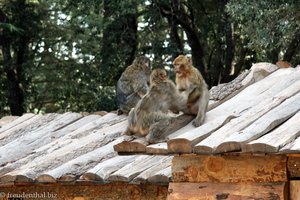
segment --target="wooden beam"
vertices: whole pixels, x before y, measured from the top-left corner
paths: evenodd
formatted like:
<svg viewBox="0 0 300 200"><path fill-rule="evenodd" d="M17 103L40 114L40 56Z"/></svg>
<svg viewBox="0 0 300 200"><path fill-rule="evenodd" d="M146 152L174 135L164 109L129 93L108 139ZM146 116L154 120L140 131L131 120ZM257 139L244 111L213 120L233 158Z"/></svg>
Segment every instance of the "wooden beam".
<svg viewBox="0 0 300 200"><path fill-rule="evenodd" d="M220 153L241 150L241 142L249 142L261 136L268 131L274 128L273 124L277 125L293 115L299 110L299 102L300 97L298 93L300 90L298 82L294 83L300 78L300 69L288 77L284 76L286 78L287 82L278 81L278 77L270 82L273 84L268 86L270 87L252 101L256 101L256 105L248 109L244 114L237 118L233 119L228 123L213 133L208 137L196 145L193 150L194 153ZM265 79L260 82L247 89L253 89L260 90L263 85L258 84L266 80ZM271 91L276 95L270 96ZM278 91L279 87L283 90ZM225 106L227 102L221 105ZM281 118L280 114L285 116ZM285 85L289 82L289 86ZM239 100L237 97L235 100ZM276 120L271 122L270 120Z"/></svg>
<svg viewBox="0 0 300 200"><path fill-rule="evenodd" d="M114 181L129 182L131 181L142 173L154 166L158 164L163 162L166 158L166 156L161 156L157 155L153 156L145 155L139 155L135 160L112 174L108 177L108 181ZM152 173L154 174L153 170Z"/></svg>
<svg viewBox="0 0 300 200"><path fill-rule="evenodd" d="M131 136L125 136L124 139L125 137L124 141L121 142L113 146L114 150L115 151L122 154L131 153L145 153L146 151L146 147L148 144L148 143L144 137L139 138L135 139Z"/></svg>
<svg viewBox="0 0 300 200"><path fill-rule="evenodd" d="M299 200L300 198L300 182L299 180L295 181L297 180L294 181L290 181L289 187L290 191L289 191L290 193L289 200Z"/></svg>
<svg viewBox="0 0 300 200"><path fill-rule="evenodd" d="M299 179L300 177L300 158L299 154L294 154L296 155L289 155L288 157L287 166L288 174L290 179Z"/></svg>
<svg viewBox="0 0 300 200"><path fill-rule="evenodd" d="M295 140L300 134L300 112L299 110L296 114L284 123L267 134L247 144L242 145L242 151L245 152L270 152L277 153L280 148L281 147Z"/></svg>
<svg viewBox="0 0 300 200"><path fill-rule="evenodd" d="M202 140L207 137L214 131L228 122L233 118L236 116L231 115L227 116L227 115L214 118L207 114L208 115L206 121L208 121L208 123L204 123L203 125L187 132L176 137L171 139L167 142L168 146L168 151L171 153L191 153L194 145L198 143Z"/></svg>
<svg viewBox="0 0 300 200"><path fill-rule="evenodd" d="M282 155L270 156L262 156L242 155L238 156L234 155L217 156L193 155L187 154L186 155L176 156L173 158L172 173L173 182L221 182L236 183L275 182L287 182L286 161L286 156Z"/></svg>
<svg viewBox="0 0 300 200"><path fill-rule="evenodd" d="M224 183L170 183L168 191L169 191L168 200L196 199L202 200L208 200L212 199L216 200L231 199L229 200L252 199L258 199L281 200L288 199L287 191L285 183L280 182L278 183L256 183L248 184L240 183L232 184Z"/></svg>

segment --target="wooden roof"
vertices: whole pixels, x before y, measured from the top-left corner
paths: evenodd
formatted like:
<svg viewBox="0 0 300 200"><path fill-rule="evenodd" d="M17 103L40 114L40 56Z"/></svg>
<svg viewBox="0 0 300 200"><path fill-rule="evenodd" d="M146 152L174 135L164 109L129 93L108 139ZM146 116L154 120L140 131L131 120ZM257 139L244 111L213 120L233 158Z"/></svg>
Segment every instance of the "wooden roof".
<svg viewBox="0 0 300 200"><path fill-rule="evenodd" d="M103 116L97 115L86 115L68 112L63 114L47 114L43 115L25 114L18 118L4 117L0 122L2 126L0 129L0 184L14 184L27 182L30 183L52 183L97 182L101 183L119 181L134 183L144 183L149 182L163 184L168 184L171 173L171 160L172 156L133 155L125 156L118 156L112 147L124 140L124 136L121 135L127 124L126 117L117 115L113 113L109 113Z"/></svg>
<svg viewBox="0 0 300 200"><path fill-rule="evenodd" d="M127 125L127 116L108 113L104 115L72 113L57 114L53 113L44 115L26 114L20 117L6 116L0 120L0 184L33 183L67 183L82 182L86 183L127 182L136 184L143 183L151 183L168 184L171 178L171 162L173 155L178 153L217 154L231 152L276 153L300 153L300 90L300 67L292 68L278 68L274 65L267 63L259 63L230 83L220 85L211 89L211 100L205 123L201 126L196 128L189 124L170 135L166 143L148 145L143 138L136 139L122 134Z"/></svg>
<svg viewBox="0 0 300 200"><path fill-rule="evenodd" d="M235 80L227 84L223 84L211 89L210 94L214 101L211 100L204 124L196 129L191 123L168 136L168 142L159 144L149 145L142 138L138 139L129 139L115 146L115 150L121 153L126 153L138 151L142 153L172 154L177 153L214 154L233 152L272 153L296 153L300 152L300 121L300 66L293 68L279 68L275 65L267 63L260 63L253 65L252 69L242 74Z"/></svg>

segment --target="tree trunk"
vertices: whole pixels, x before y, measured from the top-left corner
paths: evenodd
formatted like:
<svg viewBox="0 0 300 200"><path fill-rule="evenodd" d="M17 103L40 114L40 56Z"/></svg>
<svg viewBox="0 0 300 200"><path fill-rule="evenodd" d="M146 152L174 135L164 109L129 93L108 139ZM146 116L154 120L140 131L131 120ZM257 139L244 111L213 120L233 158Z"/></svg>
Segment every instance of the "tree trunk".
<svg viewBox="0 0 300 200"><path fill-rule="evenodd" d="M11 115L15 115L20 116L24 113L24 106L23 108L24 100L24 95L22 90L20 86L21 84L18 78L18 76L17 71L13 65L13 60L11 54L11 40L9 37L10 34L4 30L2 35L1 36L0 44L2 48L3 62L4 72L6 73L8 89L8 103L10 108L11 114ZM8 20L5 14L0 9L0 22L3 23L8 23Z"/></svg>
<svg viewBox="0 0 300 200"><path fill-rule="evenodd" d="M166 5L158 1L156 1L157 4L160 9L162 15L172 22L168 24L173 24L180 25L185 32L187 36L188 40L188 44L190 45L191 49L193 65L202 73L203 77L206 77L206 68L204 60L204 53L202 45L193 20L193 11L189 8L190 13L189 13L184 9L181 1L173 1L172 7L170 7L166 3Z"/></svg>
<svg viewBox="0 0 300 200"><path fill-rule="evenodd" d="M20 116L24 113L23 102L24 104L24 99L23 92L19 85L20 85L20 83L17 78L17 75L14 69L13 64L12 58L10 52L10 45L8 44L2 44L2 49L4 66L4 70L6 74L7 79L8 91L8 100L11 113L11 115L15 115Z"/></svg>
<svg viewBox="0 0 300 200"><path fill-rule="evenodd" d="M225 68L222 80L221 82L225 82L226 83L231 81L233 77L231 79L230 73L231 73L233 58L234 60L234 43L232 26L229 20L228 21L228 16L225 17L226 21L225 28L226 46L225 66Z"/></svg>

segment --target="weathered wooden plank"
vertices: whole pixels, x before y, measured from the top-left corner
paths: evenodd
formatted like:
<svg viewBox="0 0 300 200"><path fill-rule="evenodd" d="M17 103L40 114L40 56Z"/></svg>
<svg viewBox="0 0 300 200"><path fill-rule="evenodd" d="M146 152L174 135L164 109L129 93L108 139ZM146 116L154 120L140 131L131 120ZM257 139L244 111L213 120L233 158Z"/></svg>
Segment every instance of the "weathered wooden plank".
<svg viewBox="0 0 300 200"><path fill-rule="evenodd" d="M167 142L168 148L168 152L171 153L191 153L192 151L193 146L208 136L214 131L225 124L233 118L235 117L231 115L227 116L221 116L216 118L212 120L208 120L208 122L199 127L187 132L172 139L171 139Z"/></svg>
<svg viewBox="0 0 300 200"><path fill-rule="evenodd" d="M145 137L136 138L131 136L127 136L129 137L125 137L125 139L121 142L120 143L115 145L114 148L115 151L121 154L125 153L145 153L146 151L146 147L148 144L148 143L145 138Z"/></svg>
<svg viewBox="0 0 300 200"><path fill-rule="evenodd" d="M172 173L173 182L221 182L234 183L275 182L287 182L286 161L286 156L282 155L270 156L253 156L249 155L233 156L235 155L217 156L191 155L187 155L175 156L173 160Z"/></svg>
<svg viewBox="0 0 300 200"><path fill-rule="evenodd" d="M42 174L38 176L35 180L36 182L41 183L55 183L57 182L56 179L49 175L45 174Z"/></svg>
<svg viewBox="0 0 300 200"><path fill-rule="evenodd" d="M160 162L161 162L161 160L165 159L165 156L161 156L157 155L153 156L147 155L140 155L135 161L125 166L119 170L110 175L108 179L110 181L116 181L129 182L131 181L142 172L150 168Z"/></svg>
<svg viewBox="0 0 300 200"><path fill-rule="evenodd" d="M34 149L35 148L39 147L40 143L37 143L37 146L32 145L34 141L38 140L45 135L46 135L65 126L82 117L82 115L75 113L66 113L60 116L59 116L50 123L45 125L30 132L26 132L24 136L12 141L11 142L0 147L0 165L4 163L9 162L22 158L31 153Z"/></svg>
<svg viewBox="0 0 300 200"><path fill-rule="evenodd" d="M72 167L66 171L68 171L77 170L87 169L82 166L77 166L76 162L80 163L82 158L80 157L79 160L71 161L72 160L91 151L91 155L86 157L85 162L90 161L89 167L92 167L98 163L91 162L93 156L98 157L98 155L93 154L93 151L101 147L104 147L101 150L106 153L109 151L112 154L106 154L106 158L113 155L115 153L111 144L111 149L104 151L105 146L119 137L126 127L127 122L123 120L122 122L115 124L111 126L107 126L97 131L93 131L92 133L80 138L70 138L62 142L64 142L51 147L52 149L45 149L43 148L37 149L35 153L27 157L26 156L27 164L19 165L22 161L18 162L18 167L18 168L6 174L15 175L21 174L34 179L40 174L46 174L52 171L53 173L49 174L55 178L56 178L65 173L64 169L66 169L68 165ZM62 164L66 164L59 168ZM32 159L29 162L28 159ZM59 169L55 170L54 170L55 168Z"/></svg>
<svg viewBox="0 0 300 200"><path fill-rule="evenodd" d="M274 108L243 130L234 133L229 136L216 148L214 152L218 153L234 151L241 149L241 143L246 143L256 139L267 133L288 119L300 110L300 93L286 100L278 106ZM291 134L290 132L286 134ZM299 86L300 89L300 83Z"/></svg>
<svg viewBox="0 0 300 200"><path fill-rule="evenodd" d="M1 127L13 121L18 118L20 117L18 116L5 116L1 118L0 121L0 128L3 128Z"/></svg>
<svg viewBox="0 0 300 200"><path fill-rule="evenodd" d="M57 167L44 173L50 175L50 176L60 180L61 181L65 180L69 181L70 176L67 176L71 174L77 176L83 175L82 174L82 173L96 166L97 163L99 163L104 160L112 158L116 156L116 152L113 150L113 146L118 143L123 139L121 138L111 138L112 142L110 142L103 146L87 153L77 157L64 163ZM114 168L120 167L120 165L115 165L110 171Z"/></svg>
<svg viewBox="0 0 300 200"><path fill-rule="evenodd" d="M168 200L181 200L186 199L209 200L221 200L225 199L236 200L247 199L276 200L284 200L288 199L288 194L285 183L257 183L247 184L239 183L235 184L221 183L170 183L168 191L169 191Z"/></svg>
<svg viewBox="0 0 300 200"><path fill-rule="evenodd" d="M290 191L289 191L290 193L289 200L299 200L300 198L300 181L298 180L293 180L289 182L289 187Z"/></svg>
<svg viewBox="0 0 300 200"><path fill-rule="evenodd" d="M167 143L158 143L156 144L152 144L147 146L146 149L146 153L149 154L155 154L164 155L168 154L168 150Z"/></svg>
<svg viewBox="0 0 300 200"><path fill-rule="evenodd" d="M134 161L138 156L132 155L128 156L116 156L110 159L104 161L96 165L96 166L84 173L83 174L80 178L81 180L90 181L101 181L103 182L108 180L106 179L110 176L109 175L125 166L126 165Z"/></svg>
<svg viewBox="0 0 300 200"><path fill-rule="evenodd" d="M216 101L214 103L210 103L208 107L208 110L210 110L225 102L232 98L244 89L250 85L266 77L270 74L277 70L279 68L275 65L270 63L257 63L252 66L250 70L245 71L232 81L228 83L221 84L217 86L212 87L210 91L210 99L212 99Z"/></svg>
<svg viewBox="0 0 300 200"><path fill-rule="evenodd" d="M288 87L293 83L300 79L300 69L289 68L287 69L279 69L274 72L265 78L247 87L236 95L235 97L228 100L223 103L217 107L209 111L212 114L218 116L221 112L223 116L224 115L239 115L249 109L256 105L265 99L278 93Z"/></svg>
<svg viewBox="0 0 300 200"><path fill-rule="evenodd" d="M145 183L149 182L149 179L154 182L157 183L160 181L167 181L165 182L159 182L161 183L168 184L169 182L169 178L171 177L164 177L163 178L164 174L156 174L159 172L163 172L161 171L171 166L172 162L173 156L164 156L166 157L158 161L160 162L155 163L155 165L144 171L132 180L132 183L136 184ZM152 179L149 178L153 177L152 178ZM162 171L164 172L166 171Z"/></svg>
<svg viewBox="0 0 300 200"><path fill-rule="evenodd" d="M50 139L52 140L48 140L47 143L52 141L57 138L59 138L66 135L76 131L76 132L84 127L88 124L101 120L102 117L98 115L87 115L82 118L78 119L79 120L73 122L69 125L66 126L61 129L54 131L52 135L51 133L51 138L48 137L43 139Z"/></svg>
<svg viewBox="0 0 300 200"><path fill-rule="evenodd" d="M0 146L2 146L18 138L22 135L27 132L32 131L35 129L37 129L41 126L42 126L44 122L43 119L47 118L49 122L50 121L54 119L53 118L59 116L56 114L54 115L50 114L46 116L38 115L33 116L25 121L12 127L7 130L6 130L1 133L0 134Z"/></svg>
<svg viewBox="0 0 300 200"><path fill-rule="evenodd" d="M258 139L245 144L242 144L242 151L245 152L267 152L271 153L278 152L279 149L290 142L291 142L300 135L300 112L296 114L291 118L279 127Z"/></svg>
<svg viewBox="0 0 300 200"><path fill-rule="evenodd" d="M48 134L44 133L41 137L33 141L31 141L30 145L34 149L34 153L30 154L25 157L14 162L8 164L0 170L0 175L7 173L15 169L19 169L31 162L37 158L53 153L63 147L69 147L76 142L80 143L81 139L86 137L90 137L90 142L93 142L93 134L95 135L98 129L100 130L112 132L112 134L116 134L115 130L111 131L110 127L114 128L115 126L117 131L123 131L124 127L122 124L118 125L116 124L122 122L126 125L124 122L126 118L123 116L118 116L115 114L110 114L110 113L102 117L97 118L91 121L79 128L69 133L67 132L63 132L64 128ZM105 144L101 144L101 138L105 138L105 131L104 133L100 131L97 136L99 136L98 141L96 145L89 147L92 149ZM83 118L70 125L71 126L78 123L81 124L81 120L85 121ZM62 156L63 155L70 152L62 152ZM84 153L79 151L78 156ZM80 144L77 148L83 148ZM66 128L67 129L71 128L68 125ZM88 142L84 138L83 141ZM57 161L53 162L57 164ZM78 151L77 149L73 151ZM60 157L60 155L57 156Z"/></svg>
<svg viewBox="0 0 300 200"><path fill-rule="evenodd" d="M11 175L8 175L0 177L0 183L6 183L4 184L9 183L32 183L34 182L33 179L27 177L22 175L17 175L13 176Z"/></svg>
<svg viewBox="0 0 300 200"><path fill-rule="evenodd" d="M26 113L28 114L25 114L15 120L10 123L5 125L0 128L0 133L1 133L8 130L13 127L18 125L27 120L33 117L34 115L35 117L35 115L31 113Z"/></svg>
<svg viewBox="0 0 300 200"><path fill-rule="evenodd" d="M299 97L298 92L300 91L300 87L298 87L299 81L293 84L288 87L283 89L282 91L277 94L273 94L268 97L262 101L252 108L246 111L240 117L233 119L228 123L213 133L208 137L199 143L194 147L193 152L198 153L213 153L216 147L223 143L225 145L224 141L228 141L228 139L231 135L244 129L258 119L283 102L280 108L284 106L290 107L286 102L287 100L291 103L296 103L296 108L299 103L295 102ZM228 146L219 147L223 151L228 151L232 149L240 148L239 142L235 144L233 140ZM276 82L274 86L281 87L281 85L277 85ZM294 108L289 108L289 110L298 110ZM278 111L278 109L274 109L276 110L272 112ZM296 96L292 95L296 94ZM225 148L229 148L228 150ZM299 77L300 79L300 72ZM216 152L220 151L215 151Z"/></svg>
<svg viewBox="0 0 300 200"><path fill-rule="evenodd" d="M171 166L168 167L157 172L153 174L149 177L148 178L148 182L153 183L166 183L164 184L171 182L172 170Z"/></svg>

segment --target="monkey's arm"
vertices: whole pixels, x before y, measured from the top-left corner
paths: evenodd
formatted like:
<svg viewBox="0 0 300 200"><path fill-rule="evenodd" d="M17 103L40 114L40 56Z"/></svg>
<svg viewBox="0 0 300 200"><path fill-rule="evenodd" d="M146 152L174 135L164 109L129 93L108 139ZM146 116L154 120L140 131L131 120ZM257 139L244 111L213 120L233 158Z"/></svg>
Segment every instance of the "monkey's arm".
<svg viewBox="0 0 300 200"><path fill-rule="evenodd" d="M200 87L194 87L194 89L188 94L187 105L191 105L197 102L197 101L201 95L201 91L202 92Z"/></svg>

